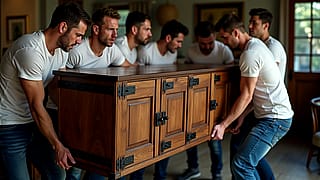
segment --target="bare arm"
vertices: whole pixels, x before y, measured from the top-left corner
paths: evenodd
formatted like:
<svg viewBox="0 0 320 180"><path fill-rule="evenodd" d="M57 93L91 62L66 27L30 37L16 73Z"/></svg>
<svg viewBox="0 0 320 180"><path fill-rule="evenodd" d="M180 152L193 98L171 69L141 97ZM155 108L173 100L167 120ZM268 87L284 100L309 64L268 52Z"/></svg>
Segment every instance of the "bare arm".
<svg viewBox="0 0 320 180"><path fill-rule="evenodd" d="M251 102L254 90L256 85L257 79L258 78L245 77L241 77L240 82L240 94L238 98L236 100L226 118L219 124L215 126L214 127L212 135L211 135L213 139L217 139L222 140L223 138L224 132L226 128L244 112L250 102Z"/></svg>
<svg viewBox="0 0 320 180"><path fill-rule="evenodd" d="M250 103L249 104L245 110L239 117L236 121L237 121L236 125L230 129L230 132L234 134L238 134L240 132L240 128L242 125L245 118L249 113L253 111L253 106L252 102Z"/></svg>
<svg viewBox="0 0 320 180"><path fill-rule="evenodd" d="M132 65L126 58L124 62L124 63L121 64L121 66L125 67L132 66Z"/></svg>
<svg viewBox="0 0 320 180"><path fill-rule="evenodd" d="M72 163L76 163L75 162L71 154L67 148L65 148L58 138L53 127L52 121L43 104L43 102L45 95L44 89L42 81L35 81L20 79L21 85L26 95L29 105L32 116L41 132L48 140L52 146L56 153L56 160L58 165L63 168L67 169L71 167L68 163L68 158Z"/></svg>

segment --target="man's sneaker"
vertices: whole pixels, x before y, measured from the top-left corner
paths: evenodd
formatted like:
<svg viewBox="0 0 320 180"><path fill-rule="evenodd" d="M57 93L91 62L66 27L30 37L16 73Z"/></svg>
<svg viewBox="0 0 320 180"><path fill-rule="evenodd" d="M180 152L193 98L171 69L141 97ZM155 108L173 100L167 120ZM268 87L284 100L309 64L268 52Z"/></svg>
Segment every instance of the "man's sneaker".
<svg viewBox="0 0 320 180"><path fill-rule="evenodd" d="M201 174L198 168L188 168L188 170L187 168L183 174L179 176L178 180L190 180L201 176Z"/></svg>

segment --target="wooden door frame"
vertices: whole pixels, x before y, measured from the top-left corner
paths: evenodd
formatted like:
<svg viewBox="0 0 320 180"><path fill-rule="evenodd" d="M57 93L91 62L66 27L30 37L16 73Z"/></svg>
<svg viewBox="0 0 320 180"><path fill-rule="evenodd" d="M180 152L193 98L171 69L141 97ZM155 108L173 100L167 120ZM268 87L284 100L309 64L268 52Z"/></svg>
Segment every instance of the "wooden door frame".
<svg viewBox="0 0 320 180"><path fill-rule="evenodd" d="M309 0L289 0L288 7L289 11L288 18L289 16L288 23L289 27L288 40L288 48L287 55L288 53L287 78L288 91L293 109L296 112L293 118L293 122L291 130L291 133L300 135L305 136L311 136L309 129L311 128L311 118L310 103L310 99L317 96L320 96L320 87L315 86L315 83L320 81L320 73L316 73L308 72L309 73L301 72L294 72L294 51L295 43L294 45L295 31L295 21L294 17L295 11L295 2L313 2Z"/></svg>

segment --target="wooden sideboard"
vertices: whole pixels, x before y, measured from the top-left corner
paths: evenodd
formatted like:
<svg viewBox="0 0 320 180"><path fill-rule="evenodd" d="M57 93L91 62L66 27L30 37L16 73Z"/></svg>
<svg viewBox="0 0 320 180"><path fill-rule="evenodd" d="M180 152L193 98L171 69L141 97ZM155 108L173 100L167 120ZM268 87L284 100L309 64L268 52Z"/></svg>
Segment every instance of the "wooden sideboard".
<svg viewBox="0 0 320 180"><path fill-rule="evenodd" d="M62 141L71 151L77 162L76 166L107 176L111 179L116 179L187 149L210 139L211 130L216 121L223 118L226 114L233 100L234 94L237 94L239 74L238 66L231 65L225 66L191 65L160 65L158 66L115 67L96 69L81 69L54 71L58 79L59 93L59 135Z"/></svg>

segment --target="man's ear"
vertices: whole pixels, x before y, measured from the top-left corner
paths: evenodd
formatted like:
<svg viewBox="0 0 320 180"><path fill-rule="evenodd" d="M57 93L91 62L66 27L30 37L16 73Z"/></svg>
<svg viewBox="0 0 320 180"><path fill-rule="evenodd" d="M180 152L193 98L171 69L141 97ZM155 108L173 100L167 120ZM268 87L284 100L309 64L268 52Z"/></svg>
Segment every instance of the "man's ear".
<svg viewBox="0 0 320 180"><path fill-rule="evenodd" d="M239 34L239 30L238 29L234 29L231 33L231 35L234 35L232 36L237 37Z"/></svg>
<svg viewBox="0 0 320 180"><path fill-rule="evenodd" d="M165 39L167 43L171 41L172 41L172 39L171 35L167 34L169 35L166 35Z"/></svg>
<svg viewBox="0 0 320 180"><path fill-rule="evenodd" d="M264 31L265 30L269 30L270 24L268 23L264 23L263 26Z"/></svg>
<svg viewBox="0 0 320 180"><path fill-rule="evenodd" d="M132 34L135 35L138 33L138 27L136 26L132 26L131 29Z"/></svg>
<svg viewBox="0 0 320 180"><path fill-rule="evenodd" d="M92 30L95 35L98 35L100 30L99 26L95 24L93 25L92 26Z"/></svg>
<svg viewBox="0 0 320 180"><path fill-rule="evenodd" d="M60 22L58 27L59 29L59 33L64 34L66 31L67 33L68 27L68 26L66 22L61 22L61 24Z"/></svg>

